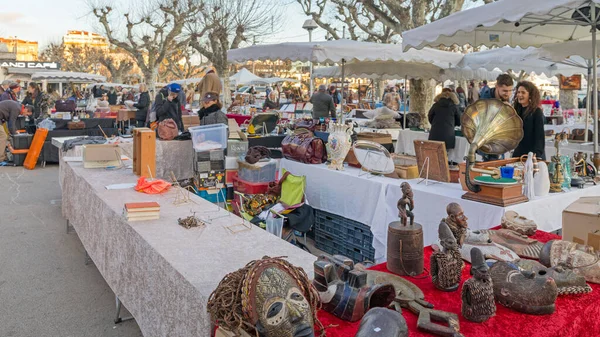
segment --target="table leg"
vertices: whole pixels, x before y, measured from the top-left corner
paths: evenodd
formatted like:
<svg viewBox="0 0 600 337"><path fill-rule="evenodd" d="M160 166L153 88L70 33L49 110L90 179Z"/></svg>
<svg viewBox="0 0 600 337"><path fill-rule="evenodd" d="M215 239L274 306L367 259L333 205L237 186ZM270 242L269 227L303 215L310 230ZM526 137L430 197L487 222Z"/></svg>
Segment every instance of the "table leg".
<svg viewBox="0 0 600 337"><path fill-rule="evenodd" d="M70 223L68 219L66 222L66 234L70 234L70 233L75 231L73 226Z"/></svg>
<svg viewBox="0 0 600 337"><path fill-rule="evenodd" d="M133 317L120 317L120 313L122 305L122 304L118 297L115 294L116 306L116 316L114 322L116 324L118 324L125 321L132 320L135 318Z"/></svg>
<svg viewBox="0 0 600 337"><path fill-rule="evenodd" d="M85 258L84 263L86 266L93 262L93 261L89 255L86 249L85 252Z"/></svg>

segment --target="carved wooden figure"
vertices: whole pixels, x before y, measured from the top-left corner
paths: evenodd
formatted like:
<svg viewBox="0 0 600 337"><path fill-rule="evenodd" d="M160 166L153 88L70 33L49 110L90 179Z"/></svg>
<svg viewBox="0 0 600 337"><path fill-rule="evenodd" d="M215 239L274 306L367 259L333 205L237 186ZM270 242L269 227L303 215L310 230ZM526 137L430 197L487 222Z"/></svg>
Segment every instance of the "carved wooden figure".
<svg viewBox="0 0 600 337"><path fill-rule="evenodd" d="M482 252L477 248L471 249L471 273L473 277L466 281L463 285L461 294L462 304L462 315L467 319L471 321L480 323L485 321L496 314L496 308L491 277L489 274L489 268L486 263Z"/></svg>
<svg viewBox="0 0 600 337"><path fill-rule="evenodd" d="M456 240L450 229L446 223L442 222L439 227L439 237L442 248L436 251L431 255L430 264L430 271L432 276L432 280L435 286L442 291L454 291L458 289L461 278L462 269L464 265L458 247Z"/></svg>

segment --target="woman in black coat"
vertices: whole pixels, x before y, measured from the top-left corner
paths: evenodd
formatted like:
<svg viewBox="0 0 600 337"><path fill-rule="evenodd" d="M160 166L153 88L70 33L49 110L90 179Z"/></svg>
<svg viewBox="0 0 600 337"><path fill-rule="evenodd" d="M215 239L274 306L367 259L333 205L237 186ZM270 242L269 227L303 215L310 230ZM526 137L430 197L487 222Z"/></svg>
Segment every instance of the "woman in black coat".
<svg viewBox="0 0 600 337"><path fill-rule="evenodd" d="M133 106L138 109L135 115L136 123L136 127L144 127L147 119L148 110L150 106L150 97L147 88L146 84L139 84L140 96L138 102Z"/></svg>
<svg viewBox="0 0 600 337"><path fill-rule="evenodd" d="M431 124L431 129L429 135L429 140L446 142L446 150L453 149L455 146L455 126L460 126L460 114L458 106L459 101L456 95L449 89L445 88L434 100L435 101L428 114L428 119Z"/></svg>
<svg viewBox="0 0 600 337"><path fill-rule="evenodd" d="M517 84L516 99L514 103L514 108L523 121L523 126L524 134L522 139L513 153L513 157L520 157L532 152L536 155L536 159L540 159L545 160L545 138L544 125L545 117L540 107L540 94L538 89L532 82L526 81L522 81Z"/></svg>

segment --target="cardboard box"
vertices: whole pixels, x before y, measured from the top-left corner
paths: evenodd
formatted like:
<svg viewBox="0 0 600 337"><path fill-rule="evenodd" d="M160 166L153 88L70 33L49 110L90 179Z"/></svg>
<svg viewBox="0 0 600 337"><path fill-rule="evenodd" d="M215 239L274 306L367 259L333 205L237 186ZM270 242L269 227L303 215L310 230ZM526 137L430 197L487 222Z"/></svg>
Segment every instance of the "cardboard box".
<svg viewBox="0 0 600 337"><path fill-rule="evenodd" d="M104 168L114 166L119 166L121 157L119 145L115 144L89 144L83 146L83 156L84 168Z"/></svg>
<svg viewBox="0 0 600 337"><path fill-rule="evenodd" d="M596 250L600 250L600 197L582 197L563 210L562 228L563 232L563 240L577 242L593 246Z"/></svg>

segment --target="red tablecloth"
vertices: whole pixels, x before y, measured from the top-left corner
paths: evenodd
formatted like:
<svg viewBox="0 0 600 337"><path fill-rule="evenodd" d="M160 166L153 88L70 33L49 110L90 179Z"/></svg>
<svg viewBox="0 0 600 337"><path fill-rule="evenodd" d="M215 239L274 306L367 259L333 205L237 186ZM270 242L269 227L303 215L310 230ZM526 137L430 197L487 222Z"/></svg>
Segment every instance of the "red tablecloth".
<svg viewBox="0 0 600 337"><path fill-rule="evenodd" d="M509 309L497 303L497 311L495 316L483 323L475 323L465 320L460 313L461 309L460 291L462 286L455 292L447 293L435 289L430 278L418 279L407 277L410 281L416 284L425 293L425 299L435 305L435 309L453 312L459 315L461 332L467 337L492 336L565 337L600 336L600 285L592 284L593 292L589 294L570 296L559 296L556 302L556 311L551 315L539 316L523 314ZM349 323L341 320L321 310L318 316L325 327L331 324L339 326L326 329L327 337L350 337L355 335L360 322ZM404 308L403 315L407 322L411 337L432 335L418 331L416 327L417 316ZM539 231L532 237L542 242L561 237L544 232ZM462 283L469 278L470 265L466 263L462 277ZM425 247L425 260L427 266L432 252L431 247ZM374 270L387 271L385 263L373 267Z"/></svg>
<svg viewBox="0 0 600 337"><path fill-rule="evenodd" d="M235 120L240 126L246 122L246 121L251 119L252 116L247 115L233 114L226 114L227 118L235 119Z"/></svg>

